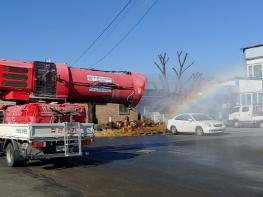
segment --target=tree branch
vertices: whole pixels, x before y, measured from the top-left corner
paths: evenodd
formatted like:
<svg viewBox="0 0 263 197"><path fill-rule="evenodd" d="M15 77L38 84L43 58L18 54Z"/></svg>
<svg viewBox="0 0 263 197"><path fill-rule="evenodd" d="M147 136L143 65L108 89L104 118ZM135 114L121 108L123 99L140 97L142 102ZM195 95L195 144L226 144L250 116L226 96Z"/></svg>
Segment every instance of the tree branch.
<svg viewBox="0 0 263 197"><path fill-rule="evenodd" d="M189 53L186 53L182 64L183 66L185 64L188 54Z"/></svg>
<svg viewBox="0 0 263 197"><path fill-rule="evenodd" d="M185 68L182 72L182 74L194 64L194 62L193 62Z"/></svg>
<svg viewBox="0 0 263 197"><path fill-rule="evenodd" d="M179 75L178 71L173 67L172 69L173 69L176 74L178 79L180 78Z"/></svg>
<svg viewBox="0 0 263 197"><path fill-rule="evenodd" d="M182 64L181 63L181 57L180 59L182 52L183 51L178 52L177 50L177 56L180 68Z"/></svg>
<svg viewBox="0 0 263 197"><path fill-rule="evenodd" d="M163 70L161 69L160 65L155 62L154 63L161 73L163 74Z"/></svg>

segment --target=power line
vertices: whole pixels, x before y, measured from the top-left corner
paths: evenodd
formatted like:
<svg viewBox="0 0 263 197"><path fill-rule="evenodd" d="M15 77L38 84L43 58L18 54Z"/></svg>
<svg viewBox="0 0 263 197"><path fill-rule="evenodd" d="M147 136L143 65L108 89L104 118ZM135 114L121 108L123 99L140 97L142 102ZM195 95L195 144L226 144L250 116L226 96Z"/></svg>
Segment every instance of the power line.
<svg viewBox="0 0 263 197"><path fill-rule="evenodd" d="M124 6L112 20L97 37L89 46L89 47L84 50L82 54L81 52L81 55L73 62L71 63L73 64L77 63L94 45L97 41L110 27L119 17L129 5L132 1L133 0L129 0Z"/></svg>
<svg viewBox="0 0 263 197"><path fill-rule="evenodd" d="M96 62L93 64L91 65L94 66L95 66L102 61L107 57L122 43L134 30L142 21L151 10L156 4L158 1L159 0L155 0L151 5L146 11L143 15L132 27L116 44L101 58Z"/></svg>
<svg viewBox="0 0 263 197"><path fill-rule="evenodd" d="M131 11L134 7L136 5L137 1L132 1L134 2L130 4L129 9L128 9L123 13L121 18L111 27L107 34L104 35L102 39L101 37L99 44L97 41L97 43L89 53L89 57L90 56L107 41L123 21L127 16L128 13L131 12Z"/></svg>

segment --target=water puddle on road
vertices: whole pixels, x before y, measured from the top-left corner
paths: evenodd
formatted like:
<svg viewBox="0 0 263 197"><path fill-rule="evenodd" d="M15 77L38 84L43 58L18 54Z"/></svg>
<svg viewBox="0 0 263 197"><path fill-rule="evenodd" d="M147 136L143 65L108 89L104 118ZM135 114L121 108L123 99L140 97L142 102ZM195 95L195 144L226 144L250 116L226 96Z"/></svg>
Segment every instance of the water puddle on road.
<svg viewBox="0 0 263 197"><path fill-rule="evenodd" d="M157 150L149 149L144 149L136 151L136 153L144 154L148 154L156 151Z"/></svg>
<svg viewBox="0 0 263 197"><path fill-rule="evenodd" d="M173 154L186 155L192 155L192 153L178 150L174 150L170 151L167 151L168 153Z"/></svg>

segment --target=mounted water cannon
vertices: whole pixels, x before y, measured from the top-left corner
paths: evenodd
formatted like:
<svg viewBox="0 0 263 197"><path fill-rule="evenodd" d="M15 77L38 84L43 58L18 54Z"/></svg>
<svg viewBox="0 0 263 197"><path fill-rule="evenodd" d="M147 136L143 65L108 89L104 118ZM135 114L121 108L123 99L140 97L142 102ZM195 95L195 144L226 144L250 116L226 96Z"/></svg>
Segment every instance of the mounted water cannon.
<svg viewBox="0 0 263 197"><path fill-rule="evenodd" d="M69 95L68 100L72 102L82 102L89 101L93 103L114 103L123 104L129 106L133 109L138 104L143 94L145 86L145 79L143 75L139 73L128 72L124 71L105 71L86 69L78 68L74 68L69 68L70 74Z"/></svg>
<svg viewBox="0 0 263 197"><path fill-rule="evenodd" d="M25 103L42 100L51 101L56 101L60 103L67 102L71 102L96 103L100 104L109 103L114 103L123 104L131 107L132 108L136 107L144 93L145 83L145 79L144 75L136 72L118 71L104 71L92 69L69 67L65 64L57 64L50 62L41 62L37 61L31 62L22 62L7 60L0 60L0 82L0 100L17 101Z"/></svg>

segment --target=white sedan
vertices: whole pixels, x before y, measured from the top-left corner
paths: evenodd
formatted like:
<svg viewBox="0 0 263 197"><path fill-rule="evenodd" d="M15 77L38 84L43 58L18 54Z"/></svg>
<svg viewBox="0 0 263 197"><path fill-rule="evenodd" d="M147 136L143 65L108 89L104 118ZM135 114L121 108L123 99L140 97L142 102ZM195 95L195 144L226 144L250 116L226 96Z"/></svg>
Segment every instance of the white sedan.
<svg viewBox="0 0 263 197"><path fill-rule="evenodd" d="M169 120L168 121L167 125L167 129L171 131L173 134L177 134L178 132L187 133L195 133L198 135L209 134L223 132L225 129L225 125L220 121L214 120L208 116L204 114L198 113L186 113L177 116Z"/></svg>

